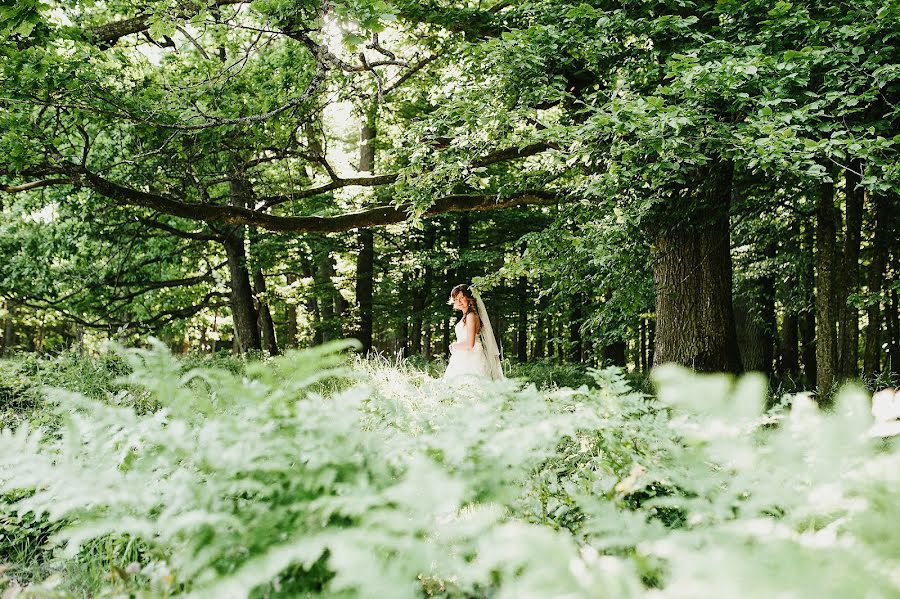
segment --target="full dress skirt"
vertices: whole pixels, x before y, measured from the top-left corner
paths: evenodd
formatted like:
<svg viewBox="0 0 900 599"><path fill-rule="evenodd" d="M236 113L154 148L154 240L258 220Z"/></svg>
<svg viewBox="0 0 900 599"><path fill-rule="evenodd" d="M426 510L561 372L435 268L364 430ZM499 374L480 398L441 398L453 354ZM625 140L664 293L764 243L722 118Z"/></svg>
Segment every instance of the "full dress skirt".
<svg viewBox="0 0 900 599"><path fill-rule="evenodd" d="M489 367L480 333L476 337L475 344L471 350L458 350L452 351L447 368L444 374L443 379L455 379L473 376L490 377ZM466 332L461 319L455 326L457 341L463 343L466 339Z"/></svg>

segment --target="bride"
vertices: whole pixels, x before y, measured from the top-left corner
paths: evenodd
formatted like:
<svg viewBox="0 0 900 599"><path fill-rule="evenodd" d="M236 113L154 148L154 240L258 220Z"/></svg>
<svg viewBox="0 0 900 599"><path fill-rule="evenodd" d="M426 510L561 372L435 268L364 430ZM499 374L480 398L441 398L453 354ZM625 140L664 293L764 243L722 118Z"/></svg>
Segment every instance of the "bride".
<svg viewBox="0 0 900 599"><path fill-rule="evenodd" d="M460 284L451 289L449 303L462 312L462 316L455 326L457 341L450 346L451 357L444 375L445 379L455 378L466 375L475 375L496 380L504 378L500 361L500 355L484 305L480 298L475 296L468 285Z"/></svg>

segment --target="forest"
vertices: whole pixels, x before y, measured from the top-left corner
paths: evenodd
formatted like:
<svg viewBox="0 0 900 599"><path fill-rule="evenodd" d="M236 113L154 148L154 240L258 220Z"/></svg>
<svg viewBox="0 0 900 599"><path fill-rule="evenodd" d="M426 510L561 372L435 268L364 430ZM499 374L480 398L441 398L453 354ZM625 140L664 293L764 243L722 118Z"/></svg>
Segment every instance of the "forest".
<svg viewBox="0 0 900 599"><path fill-rule="evenodd" d="M887 0L835 3L818 0L17 0L0 6L0 579L18 596L401 597L696 597L726 588L735 596L900 597L898 536L880 541L872 531L895 528L900 465L900 382L900 2ZM470 283L487 307L508 379L453 393L439 382L457 338L450 290ZM721 571L711 572L688 550L717 545ZM792 581L765 549L802 574ZM538 546L559 557L544 564Z"/></svg>
<svg viewBox="0 0 900 599"><path fill-rule="evenodd" d="M491 6L364 2L335 3L322 17L319 5L293 2L122 5L57 7L27 0L4 10L2 151L4 352L54 350L90 339L155 335L179 351L279 351L354 336L365 350L445 357L453 315L444 302L453 284L473 281L486 295L506 357L638 367L672 361L703 371L758 371L801 379L807 388L830 389L836 380L890 372L900 344L897 221L898 166L896 8L892 3L844 7L758 3L594 5L502 2Z"/></svg>

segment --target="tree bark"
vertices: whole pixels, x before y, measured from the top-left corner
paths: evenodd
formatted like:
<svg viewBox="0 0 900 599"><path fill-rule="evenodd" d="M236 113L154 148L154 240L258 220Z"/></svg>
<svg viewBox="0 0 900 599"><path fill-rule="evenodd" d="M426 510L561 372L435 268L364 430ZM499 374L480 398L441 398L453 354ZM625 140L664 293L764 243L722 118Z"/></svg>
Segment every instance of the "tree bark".
<svg viewBox="0 0 900 599"><path fill-rule="evenodd" d="M258 316L254 306L254 300L247 263L245 244L245 227L241 225L227 226L222 241L225 248L230 277L230 301L236 339L236 346L239 353L244 354L251 350L258 350L261 346L261 339L257 320ZM243 208L252 192L246 179L239 173L234 173L229 182L231 205Z"/></svg>
<svg viewBox="0 0 900 599"><path fill-rule="evenodd" d="M852 160L849 168L845 170L845 195L846 227L843 250L843 266L840 280L840 294L838 298L840 328L838 341L840 372L841 378L852 378L858 376L859 360L859 312L855 305L849 304L849 297L859 292L859 262L864 195L859 174L863 166L861 160Z"/></svg>
<svg viewBox="0 0 900 599"><path fill-rule="evenodd" d="M872 258L867 273L867 290L869 295L880 295L882 291L884 273L887 261L888 252L887 233L887 221L889 217L889 198L883 194L878 194L873 198L874 204L874 211L872 241ZM882 301L872 302L867 308L867 324L865 337L864 360L864 373L868 376L873 376L881 371L881 340L882 318Z"/></svg>
<svg viewBox="0 0 900 599"><path fill-rule="evenodd" d="M652 368L655 364L656 346L656 317L648 319L648 336L647 359L648 368Z"/></svg>
<svg viewBox="0 0 900 599"><path fill-rule="evenodd" d="M817 374L816 385L820 398L829 397L835 384L837 357L836 323L838 314L834 281L835 271L836 222L834 200L834 183L824 181L820 186L817 202L816 215L816 349Z"/></svg>
<svg viewBox="0 0 900 599"><path fill-rule="evenodd" d="M773 276L767 271L764 275L751 282L751 289L746 296L737 295L734 300L735 319L743 370L762 372L771 376L774 356L776 324L775 319L775 282ZM764 256L770 261L775 256L775 245L771 243L766 246Z"/></svg>
<svg viewBox="0 0 900 599"><path fill-rule="evenodd" d="M373 328L374 254L374 234L369 228L359 229L358 241L359 247L356 269L357 273L356 292L356 298L360 316L360 322L357 336L362 345L362 353L367 354L372 351ZM360 129L359 170L363 172L375 173L375 139L376 135L375 110L370 108Z"/></svg>
<svg viewBox="0 0 900 599"><path fill-rule="evenodd" d="M517 359L521 362L527 362L528 332L528 309L531 303L528 296L528 288L527 277L521 276L518 282L518 311L517 334Z"/></svg>
<svg viewBox="0 0 900 599"><path fill-rule="evenodd" d="M799 329L800 335L801 355L805 380L808 387L815 386L817 378L816 348L815 335L815 265L814 260L809 260L802 272L802 281L801 292L812 298L812 306L800 315ZM809 255L815 255L815 239L814 226L807 225L804 234L804 251Z"/></svg>
<svg viewBox="0 0 900 599"><path fill-rule="evenodd" d="M359 308L360 320L357 337L362 345L362 352L366 354L372 351L373 321L374 263L374 233L369 229L363 229L358 232L359 248L356 266L357 275L356 288L356 300Z"/></svg>
<svg viewBox="0 0 900 599"><path fill-rule="evenodd" d="M697 188L690 204L684 207L679 224L671 224L671 214L658 230L653 254L657 320L655 364L674 362L701 371L739 372L741 368L732 302L732 271L729 216L733 166L729 163L717 162L698 179Z"/></svg>
<svg viewBox="0 0 900 599"><path fill-rule="evenodd" d="M265 298L266 290L265 278L261 269L256 269L254 273L254 284L257 301L258 326L261 332L261 337L263 348L272 356L279 355L279 349L277 343L274 324L268 304Z"/></svg>
<svg viewBox="0 0 900 599"><path fill-rule="evenodd" d="M246 261L246 257L242 227L235 227L231 233L226 234L223 244L226 252L230 276L230 303L238 351L243 354L255 349L260 349L261 339L257 319Z"/></svg>
<svg viewBox="0 0 900 599"><path fill-rule="evenodd" d="M799 375L799 359L798 316L794 308L794 298L797 291L797 278L793 269L788 269L785 273L780 285L780 294L785 307L780 331L779 346L779 374L795 377ZM794 246L793 236L797 234L796 227L789 228L789 238L785 245L793 250Z"/></svg>
<svg viewBox="0 0 900 599"><path fill-rule="evenodd" d="M284 347L293 348L297 346L298 334L298 317L297 308L294 303L290 302L286 304L286 312L287 340ZM296 281L296 277L293 273L286 276L286 281L289 287L293 285Z"/></svg>

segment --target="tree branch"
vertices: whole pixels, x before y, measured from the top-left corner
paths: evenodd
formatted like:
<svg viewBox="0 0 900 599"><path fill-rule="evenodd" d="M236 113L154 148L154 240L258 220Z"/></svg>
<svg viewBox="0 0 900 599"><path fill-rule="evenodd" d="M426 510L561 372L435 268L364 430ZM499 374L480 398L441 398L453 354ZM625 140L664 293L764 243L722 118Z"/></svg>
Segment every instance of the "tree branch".
<svg viewBox="0 0 900 599"><path fill-rule="evenodd" d="M377 176L352 178L336 178L332 181L323 185L280 196L273 196L262 198L260 209L264 210L283 203L307 198L348 186L377 186L395 182L399 175L395 173ZM521 148L517 147L511 147L495 151L478 158L471 164L475 167L479 167L530 156L544 151L550 148L550 144L543 142L538 142Z"/></svg>
<svg viewBox="0 0 900 599"><path fill-rule="evenodd" d="M104 48L110 47L123 37L149 29L151 15L142 14L132 18L116 21L90 29L86 33L89 40ZM185 2L176 13L177 18L185 19L194 16L202 9L208 6L217 7L244 3L248 0L214 0L210 2Z"/></svg>
<svg viewBox="0 0 900 599"><path fill-rule="evenodd" d="M12 186L0 185L0 191L8 193L17 193L39 188L63 184L70 184L72 179L64 178L57 178L55 179L48 179L21 184Z"/></svg>
<svg viewBox="0 0 900 599"><path fill-rule="evenodd" d="M340 232L360 228L367 228L405 222L410 216L405 209L389 206L378 207L358 212L329 217L307 216L278 216L242 207L187 203L167 197L124 187L88 171L79 165L71 164L69 168L74 178L78 179L86 186L121 205L142 206L167 214L193 220L208 222L220 221L235 225L248 225L272 231L315 232ZM565 197L555 192L540 190L527 190L502 198L492 194L461 194L445 196L436 200L421 216L430 216L450 212L487 211L525 205L546 205L566 201Z"/></svg>

